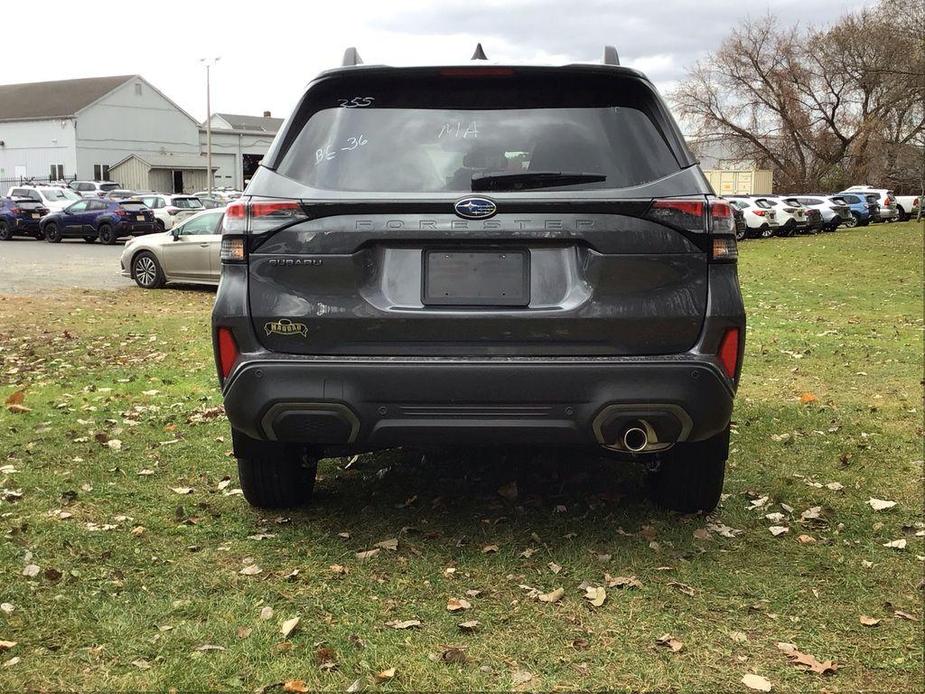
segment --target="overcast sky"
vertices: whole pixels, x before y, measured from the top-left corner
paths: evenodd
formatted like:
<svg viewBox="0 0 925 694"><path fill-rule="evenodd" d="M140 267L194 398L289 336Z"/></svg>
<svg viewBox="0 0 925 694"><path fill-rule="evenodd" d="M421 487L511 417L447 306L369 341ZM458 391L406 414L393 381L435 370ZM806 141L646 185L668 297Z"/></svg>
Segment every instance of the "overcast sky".
<svg viewBox="0 0 925 694"><path fill-rule="evenodd" d="M599 60L605 43L616 45L623 63L643 70L663 89L668 89L697 58L712 50L738 20L770 12L785 22L816 26L835 21L842 13L873 3L854 0L768 0L761 2L723 0L451 0L428 2L401 0L319 2L251 1L130 3L98 6L53 0L42 3L38 28L29 20L4 32L0 84L122 74L141 74L195 117L204 120L206 109L203 57L221 57L213 72L212 111L255 114L268 110L281 117L287 116L309 80L321 70L339 64L345 47L355 44L365 62L398 65L445 63L469 59L477 41L481 41L490 60L561 62ZM22 6L15 12L22 21Z"/></svg>

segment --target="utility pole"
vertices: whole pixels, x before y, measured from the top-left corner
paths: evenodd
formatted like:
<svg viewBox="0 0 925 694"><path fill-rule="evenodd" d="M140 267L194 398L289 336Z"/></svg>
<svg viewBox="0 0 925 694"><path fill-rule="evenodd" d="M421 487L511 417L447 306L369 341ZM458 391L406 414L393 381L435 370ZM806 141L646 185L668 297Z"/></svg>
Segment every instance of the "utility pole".
<svg viewBox="0 0 925 694"><path fill-rule="evenodd" d="M210 68L217 63L220 57L216 57L211 59L205 58L199 60L205 65L206 71L207 120L206 122L207 138L207 192L211 196L213 188L212 151L211 122L211 109Z"/></svg>

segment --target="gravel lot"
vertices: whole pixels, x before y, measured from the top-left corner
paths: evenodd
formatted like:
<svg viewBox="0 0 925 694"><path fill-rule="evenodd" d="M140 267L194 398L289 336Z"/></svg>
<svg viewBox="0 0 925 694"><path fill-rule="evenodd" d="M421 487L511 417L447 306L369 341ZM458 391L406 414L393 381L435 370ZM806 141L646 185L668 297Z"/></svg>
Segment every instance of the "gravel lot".
<svg viewBox="0 0 925 694"><path fill-rule="evenodd" d="M69 288L92 289L113 289L134 286L132 281L121 276L119 262L122 249L122 243L111 246L87 243L82 240L67 240L54 244L27 239L15 239L0 243L0 294L45 294L48 290Z"/></svg>

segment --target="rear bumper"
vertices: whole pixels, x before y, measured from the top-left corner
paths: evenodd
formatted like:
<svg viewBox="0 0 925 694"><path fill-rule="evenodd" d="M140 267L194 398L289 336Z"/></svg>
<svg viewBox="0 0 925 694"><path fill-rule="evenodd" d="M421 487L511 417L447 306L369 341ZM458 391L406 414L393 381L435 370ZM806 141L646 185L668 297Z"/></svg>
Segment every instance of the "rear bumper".
<svg viewBox="0 0 925 694"><path fill-rule="evenodd" d="M643 421L650 426L650 445L645 452L664 450L678 441L705 439L723 430L731 420L734 388L713 358L690 354L677 357L580 359L458 359L324 358L242 359L223 386L225 409L233 429L253 439L343 447L361 450L405 445L472 444L606 445L621 449L622 433L630 423Z"/></svg>

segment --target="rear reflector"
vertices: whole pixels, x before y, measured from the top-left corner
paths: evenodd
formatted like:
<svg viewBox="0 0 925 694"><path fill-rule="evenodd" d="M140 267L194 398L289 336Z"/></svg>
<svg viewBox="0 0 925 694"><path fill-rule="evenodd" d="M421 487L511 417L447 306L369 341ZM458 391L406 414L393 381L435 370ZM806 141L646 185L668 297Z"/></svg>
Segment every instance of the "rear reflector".
<svg viewBox="0 0 925 694"><path fill-rule="evenodd" d="M712 260L718 262L735 262L738 257L737 243L734 236L723 236L721 237L714 237L712 241Z"/></svg>
<svg viewBox="0 0 925 694"><path fill-rule="evenodd" d="M236 342L230 329L225 327L219 327L217 332L218 352L219 350L218 358L221 376L223 380L229 375L239 355L239 351Z"/></svg>
<svg viewBox="0 0 925 694"><path fill-rule="evenodd" d="M739 328L731 328L726 331L721 342L717 356L727 375L730 379L734 379L736 371L737 365L739 346Z"/></svg>
<svg viewBox="0 0 925 694"><path fill-rule="evenodd" d="M244 238L241 236L222 236L220 256L222 262L231 263L237 263L244 262L246 258Z"/></svg>

